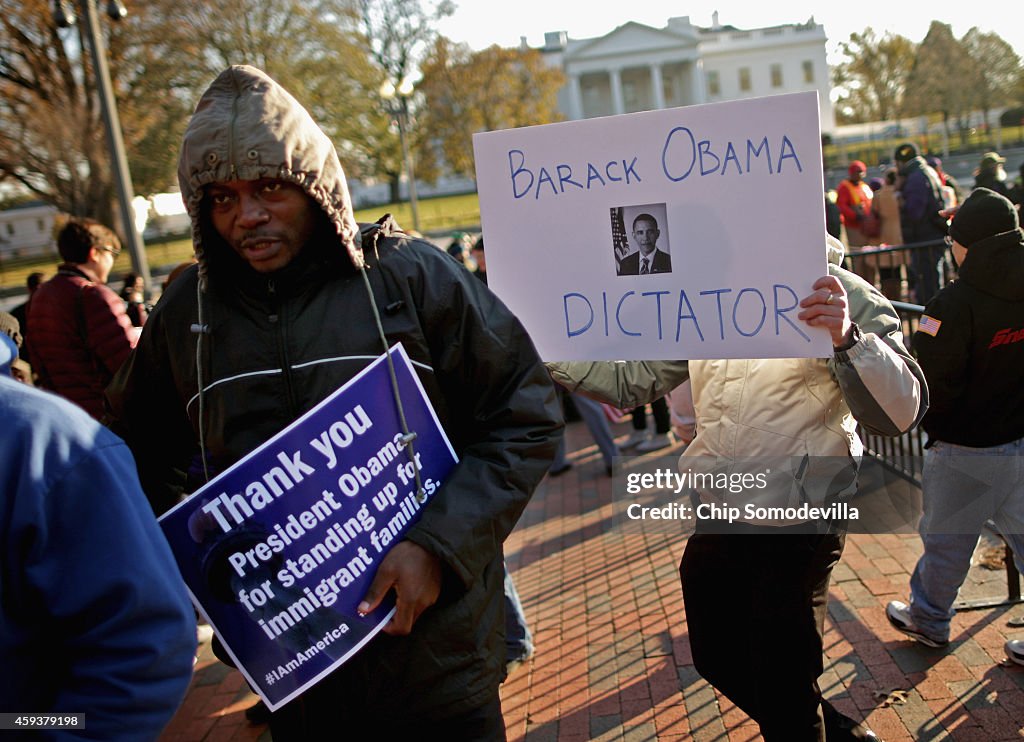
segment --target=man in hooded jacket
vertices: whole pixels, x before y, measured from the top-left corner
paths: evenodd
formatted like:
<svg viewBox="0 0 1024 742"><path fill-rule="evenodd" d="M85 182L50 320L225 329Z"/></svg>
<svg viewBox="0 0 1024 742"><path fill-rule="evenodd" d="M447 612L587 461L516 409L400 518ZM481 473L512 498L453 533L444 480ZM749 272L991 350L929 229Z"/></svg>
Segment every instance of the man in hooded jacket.
<svg viewBox="0 0 1024 742"><path fill-rule="evenodd" d="M921 423L928 434L922 478L924 512L919 527L924 549L910 580L910 605L894 600L887 605L887 618L896 628L927 646L940 647L948 645L954 601L970 567L971 558L986 520L992 519L1012 549L1018 569L1024 569L1024 391L1020 378L1024 363L1024 238L1015 206L1003 196L987 188L977 188L961 205L950 226L951 249L959 267L959 279L943 289L928 305L912 342L931 391L931 407Z"/></svg>
<svg viewBox="0 0 1024 742"><path fill-rule="evenodd" d="M504 675L502 544L549 466L561 434L562 422L552 384L524 329L488 288L435 246L403 235L389 219L362 228L355 222L345 177L332 143L291 95L258 69L236 66L224 71L204 93L185 133L178 178L192 222L197 263L172 284L148 319L137 349L108 390L114 426L132 447L146 491L157 513L173 506L180 496L250 452L341 386L394 343L402 342L460 460L415 524L382 561L360 610L371 610L393 588L398 610L388 626L353 658L271 716L274 739L309 739L325 733L391 735L416 733L454 739L505 739L497 688Z"/></svg>

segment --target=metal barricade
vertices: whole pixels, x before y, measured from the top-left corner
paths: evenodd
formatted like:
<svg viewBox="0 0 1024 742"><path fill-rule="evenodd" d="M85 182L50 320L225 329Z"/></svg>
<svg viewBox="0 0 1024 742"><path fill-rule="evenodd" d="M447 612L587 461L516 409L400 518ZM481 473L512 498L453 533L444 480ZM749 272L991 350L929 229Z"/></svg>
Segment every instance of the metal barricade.
<svg viewBox="0 0 1024 742"><path fill-rule="evenodd" d="M908 301L914 296L913 287L923 279L914 273L918 255L930 255L935 259L934 276L937 281L936 289L940 289L955 277L955 266L950 250L943 240L931 240L921 242L892 246L869 246L851 249L844 259L844 267L878 286L891 301ZM916 296L921 296L919 288Z"/></svg>

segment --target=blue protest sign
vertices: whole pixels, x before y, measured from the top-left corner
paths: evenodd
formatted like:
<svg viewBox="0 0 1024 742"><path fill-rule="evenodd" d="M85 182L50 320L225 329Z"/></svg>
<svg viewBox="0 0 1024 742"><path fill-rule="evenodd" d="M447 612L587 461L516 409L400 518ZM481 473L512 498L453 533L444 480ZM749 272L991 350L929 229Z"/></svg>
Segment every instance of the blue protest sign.
<svg viewBox="0 0 1024 742"><path fill-rule="evenodd" d="M333 394L159 519L189 590L244 676L273 711L348 660L386 624L395 609L392 597L363 618L356 611L385 553L403 537L458 461L401 344L390 351L408 429L416 434L413 461L405 445L386 357L382 356ZM416 470L424 489L417 498Z"/></svg>

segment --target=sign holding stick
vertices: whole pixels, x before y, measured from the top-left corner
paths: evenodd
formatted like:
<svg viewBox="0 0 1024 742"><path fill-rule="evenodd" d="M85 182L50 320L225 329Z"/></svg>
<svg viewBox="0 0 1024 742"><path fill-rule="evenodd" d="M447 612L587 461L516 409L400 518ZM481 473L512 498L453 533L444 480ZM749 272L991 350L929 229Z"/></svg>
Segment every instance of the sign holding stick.
<svg viewBox="0 0 1024 742"><path fill-rule="evenodd" d="M401 344L390 351L409 430L416 433L414 458L405 445L386 359L383 355L328 398L164 515L160 521L190 592L236 664L271 710L277 709L350 658L386 625L394 610L393 595L364 618L356 610L384 556L418 520L421 511L458 461ZM417 472L424 490L417 494Z"/></svg>
<svg viewBox="0 0 1024 742"><path fill-rule="evenodd" d="M819 357L832 354L828 333L797 320L798 303L826 271L821 144L816 93L810 92L609 117L473 135L478 185L491 285L526 325L543 357L550 360Z"/></svg>

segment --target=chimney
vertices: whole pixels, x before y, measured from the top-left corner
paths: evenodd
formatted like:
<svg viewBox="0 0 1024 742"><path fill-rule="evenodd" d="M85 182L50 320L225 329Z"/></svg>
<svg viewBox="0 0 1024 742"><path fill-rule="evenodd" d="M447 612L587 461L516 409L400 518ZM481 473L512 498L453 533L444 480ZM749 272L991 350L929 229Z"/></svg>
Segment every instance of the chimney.
<svg viewBox="0 0 1024 742"><path fill-rule="evenodd" d="M547 51L561 50L566 48L567 44L567 32L562 31L560 32L545 32L545 38L544 49Z"/></svg>

